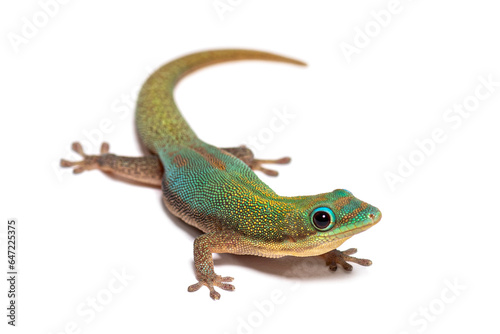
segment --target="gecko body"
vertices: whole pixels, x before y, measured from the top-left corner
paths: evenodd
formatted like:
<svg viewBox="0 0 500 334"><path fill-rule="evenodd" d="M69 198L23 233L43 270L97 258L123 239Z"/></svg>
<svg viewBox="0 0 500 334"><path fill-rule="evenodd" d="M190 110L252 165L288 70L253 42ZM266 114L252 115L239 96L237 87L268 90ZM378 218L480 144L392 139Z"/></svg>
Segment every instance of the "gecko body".
<svg viewBox="0 0 500 334"><path fill-rule="evenodd" d="M173 97L174 88L178 81L187 74L208 65L232 60L265 60L305 65L299 61L265 52L246 50L217 50L192 54L175 60L161 67L149 77L141 89L137 103L136 124L140 138L152 155L138 158L117 156L108 152L109 146L104 143L101 149L101 155L86 155L78 143L73 143L73 148L85 158L81 162L60 161L63 167L74 167L75 174L92 168L115 174L129 180L161 186L164 203L172 213L203 232L194 242L194 254L197 282L189 287L188 291L195 291L204 286L208 286L212 299L219 299L220 295L213 287L233 291L232 278L215 275L212 253L227 253L253 255L275 258L286 256L322 256L333 271L339 263L346 271L353 268L347 261L370 266L371 261L350 256L357 251L353 248L343 252L336 250L346 240L376 224L382 218L379 209L356 198L348 191L343 189L312 196L279 196L254 173L256 169L274 177L277 173L261 166L266 163L288 163L291 159L261 160L255 159L251 151L246 147L218 148L199 139L178 110Z"/></svg>

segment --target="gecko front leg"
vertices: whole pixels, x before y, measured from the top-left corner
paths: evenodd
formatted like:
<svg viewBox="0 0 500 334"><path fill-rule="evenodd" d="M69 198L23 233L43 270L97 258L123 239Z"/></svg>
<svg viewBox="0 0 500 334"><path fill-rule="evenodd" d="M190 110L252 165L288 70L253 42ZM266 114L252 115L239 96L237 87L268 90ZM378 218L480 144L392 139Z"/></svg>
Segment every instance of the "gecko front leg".
<svg viewBox="0 0 500 334"><path fill-rule="evenodd" d="M203 286L207 286L210 291L210 297L215 300L220 300L220 294L215 289L216 286L224 290L232 291L236 288L231 284L226 283L234 281L232 277L223 277L214 273L214 265L212 255L214 253L238 253L239 237L233 233L223 232L213 232L211 233L204 234L195 239L194 246L194 260L196 272L196 277L198 282L188 287L188 292L193 292L198 290Z"/></svg>
<svg viewBox="0 0 500 334"><path fill-rule="evenodd" d="M126 180L152 185L160 187L162 178L164 171L163 167L158 157L154 155L141 157L129 157L119 156L109 153L109 143L103 143L101 147L101 155L89 155L85 154L80 143L76 142L72 144L72 149L84 158L80 161L69 161L62 159L60 163L61 167L74 167L73 172L76 174L86 171L96 169L116 175Z"/></svg>

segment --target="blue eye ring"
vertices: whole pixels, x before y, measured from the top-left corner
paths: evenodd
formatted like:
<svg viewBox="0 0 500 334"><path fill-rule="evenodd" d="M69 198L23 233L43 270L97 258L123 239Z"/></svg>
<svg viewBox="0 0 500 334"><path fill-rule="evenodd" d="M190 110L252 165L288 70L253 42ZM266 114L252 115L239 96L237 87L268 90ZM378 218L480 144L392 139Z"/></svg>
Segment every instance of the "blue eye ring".
<svg viewBox="0 0 500 334"><path fill-rule="evenodd" d="M334 226L335 222L335 216L333 212L330 208L326 207L319 207L312 211L311 216L311 221L313 225L317 230L322 231L326 231L330 229Z"/></svg>

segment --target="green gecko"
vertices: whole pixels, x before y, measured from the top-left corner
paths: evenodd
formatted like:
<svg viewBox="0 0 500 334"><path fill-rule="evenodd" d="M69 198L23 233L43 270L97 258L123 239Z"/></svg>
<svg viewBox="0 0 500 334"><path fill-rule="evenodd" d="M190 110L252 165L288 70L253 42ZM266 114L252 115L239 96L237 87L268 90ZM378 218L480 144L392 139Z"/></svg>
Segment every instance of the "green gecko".
<svg viewBox="0 0 500 334"><path fill-rule="evenodd" d="M274 177L278 173L261 165L268 163L286 164L291 160L287 157L274 160L255 160L253 152L244 146L232 148L218 148L199 139L180 113L174 101L173 92L177 82L187 74L208 65L232 60L265 60L304 65L301 61L269 53L249 50L228 49L194 53L167 63L151 75L143 85L138 98L136 112L136 123L139 135L145 146L152 154L144 157L126 157L109 154L109 144L103 142L100 155L86 155L79 143L73 143L73 149L83 157L83 161L73 162L61 160L61 167L74 167L74 173L95 169L110 173L127 180L161 187L165 205L174 215L203 232L194 242L194 263L198 282L188 287L188 291L195 291L207 285L212 299L217 300L221 297L214 287L218 287L224 290L234 290L232 277L223 277L214 273L213 253L227 253L253 255L274 258L289 256L303 257L322 256L332 271L337 270L337 263L350 272L352 267L347 261L366 266L372 265L370 260L351 257L357 249L337 250L340 245L355 234L362 232L380 221L381 213L378 209L354 197L350 191L340 189L318 195L286 197L277 194L252 171L257 170Z"/></svg>

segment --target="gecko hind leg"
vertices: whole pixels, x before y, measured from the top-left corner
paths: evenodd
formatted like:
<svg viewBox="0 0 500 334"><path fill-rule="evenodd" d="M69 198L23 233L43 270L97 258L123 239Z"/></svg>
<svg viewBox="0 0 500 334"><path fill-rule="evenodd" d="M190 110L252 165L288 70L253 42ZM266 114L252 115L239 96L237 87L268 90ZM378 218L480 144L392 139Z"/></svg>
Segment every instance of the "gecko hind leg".
<svg viewBox="0 0 500 334"><path fill-rule="evenodd" d="M346 262L352 262L364 266L370 266L372 263L372 261L367 259L362 259L350 256L351 255L357 252L357 248L351 248L344 251L340 251L336 249L329 252L321 255L325 260L327 265L331 271L336 271L338 264L342 266L344 270L348 271L352 271L353 268L351 264Z"/></svg>
<svg viewBox="0 0 500 334"><path fill-rule="evenodd" d="M244 146L238 146L240 147L226 148L220 148L223 150L233 155L244 162L247 165L254 171L258 170L269 176L277 176L278 172L274 170L268 169L262 166L262 164L286 164L290 163L291 159L290 157L284 157L277 159L255 159L254 155L251 149Z"/></svg>
<svg viewBox="0 0 500 334"><path fill-rule="evenodd" d="M100 155L89 155L85 154L80 143L76 142L72 144L72 149L84 158L80 161L70 161L61 159L60 163L61 167L73 167L73 173L77 174L90 170L97 169L107 173L110 173L125 180L161 187L161 182L164 171L163 167L158 157L153 155L141 157L130 157L118 156L109 153L109 144L104 142L101 146Z"/></svg>

